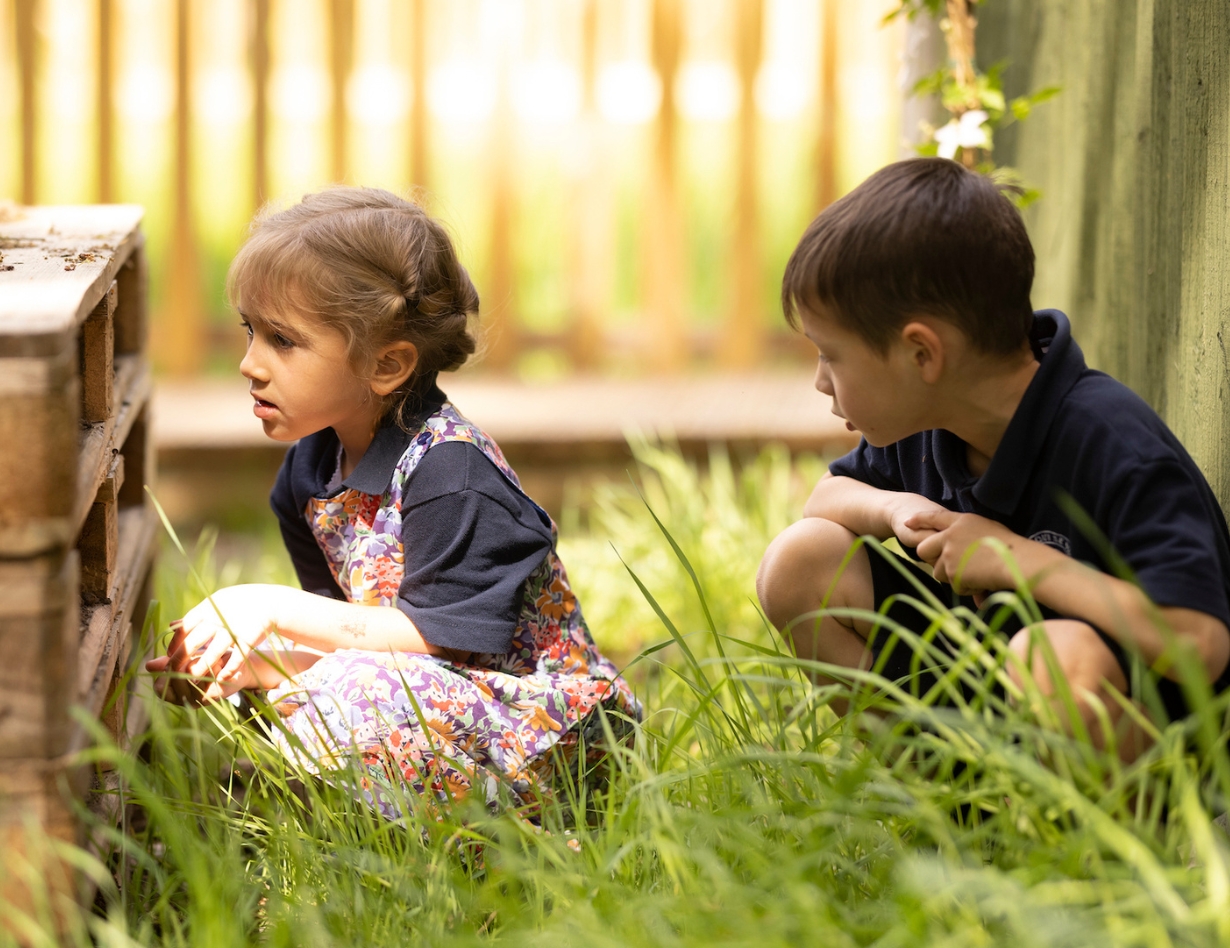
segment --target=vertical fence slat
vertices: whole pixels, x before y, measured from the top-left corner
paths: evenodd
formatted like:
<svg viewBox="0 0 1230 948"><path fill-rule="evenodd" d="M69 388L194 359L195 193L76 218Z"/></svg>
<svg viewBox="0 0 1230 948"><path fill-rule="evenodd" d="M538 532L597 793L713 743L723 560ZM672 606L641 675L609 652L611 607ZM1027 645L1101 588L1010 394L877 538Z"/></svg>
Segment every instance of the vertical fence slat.
<svg viewBox="0 0 1230 948"><path fill-rule="evenodd" d="M836 140L838 53L838 0L821 0L822 12L821 45L819 87L819 132L817 138L817 163L816 198L817 210L821 210L831 204L837 198L837 181L835 156Z"/></svg>
<svg viewBox="0 0 1230 948"><path fill-rule="evenodd" d="M34 204L37 196L37 134L38 128L36 102L37 58L35 34L35 21L37 0L15 0L15 30L19 71L21 136L21 199L24 204Z"/></svg>
<svg viewBox="0 0 1230 948"><path fill-rule="evenodd" d="M731 242L732 310L727 320L720 348L721 363L733 368L746 369L760 361L764 347L763 318L760 285L762 271L758 203L758 117L755 99L755 80L761 64L764 8L763 0L739 0L737 12L736 55L742 95L737 125L737 170L735 224Z"/></svg>
<svg viewBox="0 0 1230 948"><path fill-rule="evenodd" d="M674 89L681 51L682 13L680 0L654 0L652 33L653 62L661 83L661 102L655 124L649 200L644 212L647 231L645 245L646 300L649 319L648 362L660 371L674 371L682 367L688 357L688 346L685 304L687 277L682 242L682 221L678 201L676 173L677 123Z"/></svg>
<svg viewBox="0 0 1230 948"><path fill-rule="evenodd" d="M487 363L499 372L512 369L520 346L515 294L515 262L512 243L514 228L514 176L516 153L510 90L511 80L511 53L505 44L501 50L498 74L498 93L491 133L490 164L492 178L490 230L489 284L486 306L488 331Z"/></svg>
<svg viewBox="0 0 1230 948"><path fill-rule="evenodd" d="M189 375L200 370L205 347L202 321L201 282L197 268L196 239L191 202L192 161L190 105L192 101L191 0L177 0L175 8L175 92L172 233L165 313L162 324L167 344L162 354L172 374Z"/></svg>
<svg viewBox="0 0 1230 948"><path fill-rule="evenodd" d="M268 196L268 86L270 66L270 47L269 34L270 0L253 0L251 11L251 51L253 98L253 174L252 183L254 208L261 208Z"/></svg>
<svg viewBox="0 0 1230 948"><path fill-rule="evenodd" d="M98 0L97 7L97 117L98 176L97 181L98 200L102 203L109 203L114 200L115 186L114 116L113 97L114 75L114 3L110 0Z"/></svg>
<svg viewBox="0 0 1230 948"><path fill-rule="evenodd" d="M354 38L354 9L353 0L330 0L331 29L330 34L330 64L332 96L331 143L331 173L334 181L339 182L345 180L348 168L347 153L348 114L346 98L346 89L353 60Z"/></svg>
<svg viewBox="0 0 1230 948"><path fill-rule="evenodd" d="M605 152L601 138L602 129L596 101L599 0L585 0L582 16L582 64L583 104L577 132L583 146L584 170L575 180L576 192L572 206L574 235L573 278L573 310L568 340L570 354L576 369L593 370L600 361L603 340L602 313L609 296L609 261L613 255L610 239L611 224L610 199Z"/></svg>
<svg viewBox="0 0 1230 948"><path fill-rule="evenodd" d="M429 185L427 78L427 44L426 40L427 22L426 0L411 0L411 24L412 34L410 38L412 90L409 118L410 141L409 146L409 181L416 187L426 189Z"/></svg>

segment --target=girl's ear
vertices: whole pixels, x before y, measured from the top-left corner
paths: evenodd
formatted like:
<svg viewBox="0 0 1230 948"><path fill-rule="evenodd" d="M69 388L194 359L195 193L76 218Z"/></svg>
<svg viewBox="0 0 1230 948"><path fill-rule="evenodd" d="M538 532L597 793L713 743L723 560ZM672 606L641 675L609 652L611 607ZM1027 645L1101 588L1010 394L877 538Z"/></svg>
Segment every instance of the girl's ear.
<svg viewBox="0 0 1230 948"><path fill-rule="evenodd" d="M922 381L928 384L934 384L942 374L947 353L944 339L931 323L920 319L911 322L904 326L901 332L901 341L907 348L910 361L918 369Z"/></svg>
<svg viewBox="0 0 1230 948"><path fill-rule="evenodd" d="M416 346L409 341L401 340L388 345L378 354L370 380L371 389L378 397L385 397L401 388L412 375L417 365L419 354Z"/></svg>

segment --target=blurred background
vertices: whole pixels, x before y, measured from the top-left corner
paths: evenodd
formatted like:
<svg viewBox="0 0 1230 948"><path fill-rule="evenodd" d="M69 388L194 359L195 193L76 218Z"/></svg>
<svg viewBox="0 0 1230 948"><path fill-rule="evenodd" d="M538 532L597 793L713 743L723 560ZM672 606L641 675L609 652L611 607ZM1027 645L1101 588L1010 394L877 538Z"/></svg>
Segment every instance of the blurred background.
<svg viewBox="0 0 1230 948"><path fill-rule="evenodd" d="M330 182L362 183L404 193L412 188L450 225L482 296L488 351L475 370L538 383L584 373L619 376L797 365L811 357L781 322L776 299L783 264L804 226L819 209L904 150L901 86L903 23L883 24L890 0L191 0L0 0L0 194L22 203L136 202L145 206L151 264L155 362L164 380L234 372L243 339L222 299L225 269L254 211L266 201L286 203Z"/></svg>
<svg viewBox="0 0 1230 948"><path fill-rule="evenodd" d="M782 322L777 292L786 259L811 217L878 167L909 152L919 119L904 90L940 57L940 45L905 55L919 23L885 22L892 0L88 0L0 0L0 196L22 204L129 202L143 205L151 271L152 351L157 380L153 415L161 474L157 494L176 522L190 531L208 522L233 531L268 530L267 492L285 446L265 441L237 367L245 338L223 297L225 272L253 214L265 203L286 204L335 181L412 193L449 226L482 295L482 356L442 384L459 407L498 439L532 494L555 515L587 506L595 482L627 479L630 430L665 436L703 467L714 444L742 463L770 442L785 443L793 452L841 453L853 438L811 387L814 350Z"/></svg>

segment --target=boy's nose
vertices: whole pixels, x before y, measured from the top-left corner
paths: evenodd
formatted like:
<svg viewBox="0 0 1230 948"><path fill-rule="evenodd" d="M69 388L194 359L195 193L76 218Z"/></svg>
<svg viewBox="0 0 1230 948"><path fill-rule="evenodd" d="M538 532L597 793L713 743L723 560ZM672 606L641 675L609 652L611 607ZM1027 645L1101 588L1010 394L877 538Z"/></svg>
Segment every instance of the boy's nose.
<svg viewBox="0 0 1230 948"><path fill-rule="evenodd" d="M834 394L831 383L831 379L825 363L821 361L817 363L817 367L814 382L814 387L821 393L831 397Z"/></svg>

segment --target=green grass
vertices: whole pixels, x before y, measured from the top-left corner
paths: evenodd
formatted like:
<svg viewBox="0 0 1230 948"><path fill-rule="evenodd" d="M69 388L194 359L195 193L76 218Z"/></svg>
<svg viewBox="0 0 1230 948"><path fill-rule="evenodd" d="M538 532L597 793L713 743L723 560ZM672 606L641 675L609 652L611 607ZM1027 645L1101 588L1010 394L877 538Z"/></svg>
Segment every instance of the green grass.
<svg viewBox="0 0 1230 948"><path fill-rule="evenodd" d="M215 945L757 945L1213 945L1230 943L1230 847L1209 819L1226 808L1228 762L1224 739L1198 736L1194 724L1170 726L1146 757L1128 768L1064 735L1035 694L1007 704L983 686L973 701L943 710L865 674L825 687L813 686L760 618L752 601L754 568L769 538L795 516L818 467L769 451L738 472L719 454L703 476L669 450L640 443L635 484L612 486L597 498L590 535L566 539L564 557L599 640L626 657L647 709L634 744L615 751L609 791L579 806L549 808L539 829L511 812L406 800L415 815L402 824L384 822L350 796L284 764L227 705L197 712L157 704L143 759L119 755L102 738L90 757L113 762L126 777L131 818L125 834L104 829L117 851L92 870L104 886L95 912L79 915L59 940L70 944ZM161 622L199 594L170 579L162 586ZM1003 658L971 647L951 673L978 681L972 665ZM893 716L835 715L828 706L837 696ZM936 609L935 625L958 637L975 619ZM28 940L54 944L48 921L32 918L24 928ZM1200 704L1219 735L1227 701ZM223 569L207 583L263 578ZM259 561L277 580L285 564ZM625 636L638 643L636 660L622 644Z"/></svg>

